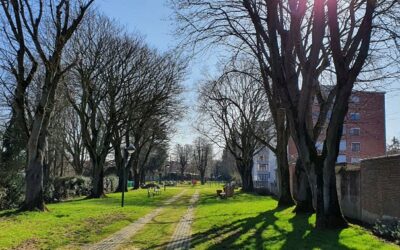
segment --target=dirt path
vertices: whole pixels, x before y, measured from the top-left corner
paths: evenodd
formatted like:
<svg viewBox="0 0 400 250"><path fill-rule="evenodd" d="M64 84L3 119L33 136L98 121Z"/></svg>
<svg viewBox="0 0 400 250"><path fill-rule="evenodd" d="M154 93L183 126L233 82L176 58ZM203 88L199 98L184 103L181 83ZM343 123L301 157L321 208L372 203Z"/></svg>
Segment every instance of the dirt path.
<svg viewBox="0 0 400 250"><path fill-rule="evenodd" d="M165 206L169 205L179 199L187 190L183 190L182 192L176 195L163 203L164 205L154 210L150 213L139 219L126 227L115 233L103 240L97 243L84 247L82 249L95 250L101 250L118 249L120 246L128 241L140 230L155 217L160 214L163 210Z"/></svg>
<svg viewBox="0 0 400 250"><path fill-rule="evenodd" d="M190 204L188 209L184 216L181 219L175 230L174 234L172 237L170 242L167 247L168 250L185 249L190 249L191 228L194 218L194 207L199 198L199 191L197 190L190 200Z"/></svg>

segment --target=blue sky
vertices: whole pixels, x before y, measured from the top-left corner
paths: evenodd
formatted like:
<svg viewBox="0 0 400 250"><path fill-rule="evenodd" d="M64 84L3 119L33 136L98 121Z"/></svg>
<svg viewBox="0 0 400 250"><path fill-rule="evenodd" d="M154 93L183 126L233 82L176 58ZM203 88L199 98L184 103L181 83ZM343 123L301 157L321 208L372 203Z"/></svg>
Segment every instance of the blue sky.
<svg viewBox="0 0 400 250"><path fill-rule="evenodd" d="M96 0L97 8L106 15L116 20L130 31L137 33L144 37L147 42L151 47L156 48L161 51L166 51L177 46L178 43L173 34L174 28L173 23L171 20L172 11L169 9L164 0ZM182 121L176 125L177 132L172 139L172 143L190 144L198 134L192 127L196 120L196 116L194 110L197 96L196 91L198 83L203 77L203 72L210 72L216 61L215 57L211 56L211 52L204 54L200 57L193 60L190 65L184 85L186 90L184 94L185 103L188 107L188 112Z"/></svg>
<svg viewBox="0 0 400 250"><path fill-rule="evenodd" d="M177 45L176 38L172 35L174 27L170 19L172 12L166 4L167 0L96 0L97 8L106 15L115 19L130 31L139 33L144 36L149 45L162 51L170 49ZM184 84L186 88L185 97L185 103L190 107L190 111L183 121L177 124L177 132L172 139L173 143L191 143L196 136L196 131L191 128L191 124L195 122L196 117L193 111L196 100L196 92L197 84L203 77L203 72L213 72L216 66L216 58L210 50L209 52L201 55L191 62L187 78ZM382 90L387 92L386 97L386 133L387 143L393 136L400 137L400 79L389 88Z"/></svg>

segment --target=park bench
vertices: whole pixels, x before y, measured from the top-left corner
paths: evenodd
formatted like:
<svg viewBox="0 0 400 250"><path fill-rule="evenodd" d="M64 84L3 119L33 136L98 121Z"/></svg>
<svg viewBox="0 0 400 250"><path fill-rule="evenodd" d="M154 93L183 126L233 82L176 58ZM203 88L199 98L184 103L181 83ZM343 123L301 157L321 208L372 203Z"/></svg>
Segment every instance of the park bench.
<svg viewBox="0 0 400 250"><path fill-rule="evenodd" d="M234 185L225 185L223 189L224 190L219 190L215 191L217 192L217 197L219 197L223 199L230 197L233 197L234 193Z"/></svg>
<svg viewBox="0 0 400 250"><path fill-rule="evenodd" d="M217 197L224 199L226 198L226 193L222 190L216 190L217 194Z"/></svg>
<svg viewBox="0 0 400 250"><path fill-rule="evenodd" d="M153 186L155 187L151 187L147 188L148 193L148 197L152 196L154 197L156 195L161 194L161 190L159 186Z"/></svg>

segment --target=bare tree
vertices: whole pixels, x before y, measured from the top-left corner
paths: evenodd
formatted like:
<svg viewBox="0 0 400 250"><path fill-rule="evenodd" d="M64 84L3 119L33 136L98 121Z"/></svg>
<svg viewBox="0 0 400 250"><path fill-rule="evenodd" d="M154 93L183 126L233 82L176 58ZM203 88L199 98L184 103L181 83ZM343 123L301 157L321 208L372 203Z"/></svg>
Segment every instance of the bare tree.
<svg viewBox="0 0 400 250"><path fill-rule="evenodd" d="M65 129L65 135L64 139L65 151L66 157L72 166L75 171L76 175L82 175L84 172L85 162L87 159L87 153L83 142L82 131L80 122L78 114L70 106L65 114L66 121L62 128Z"/></svg>
<svg viewBox="0 0 400 250"><path fill-rule="evenodd" d="M240 174L242 181L242 189L247 192L253 191L253 182L252 178L253 160L254 155L263 147L262 141L266 141L268 146L274 151L276 150L272 144L275 133L274 127L269 117L268 106L264 90L257 80L245 74L239 73L231 73L221 76L217 80L207 82L202 88L201 93L200 110L205 115L204 119L209 125L211 120L211 126L215 131L215 135L211 135L213 141L217 139L221 140L235 159L237 169ZM209 135L211 131L207 128Z"/></svg>
<svg viewBox="0 0 400 250"><path fill-rule="evenodd" d="M193 155L192 162L196 168L199 172L200 176L201 184L204 185L206 181L205 177L207 169L208 169L210 165L210 161L212 160L212 147L210 143L208 142L206 138L202 137L198 137L194 142L193 149Z"/></svg>
<svg viewBox="0 0 400 250"><path fill-rule="evenodd" d="M390 48L397 48L392 44L397 44L399 32L383 28L395 23L398 18L398 3L394 1L381 1L376 9L376 1L351 1L345 4L337 1L286 1L276 0L272 1L258 0L230 1L217 0L204 2L194 1L178 1L177 7L181 10L178 15L186 25L181 29L189 36L189 40L218 42L252 55L258 61L260 71L270 104L275 105L271 110L284 110L285 124L290 127L291 135L296 145L316 201L317 219L317 227L341 226L345 225L338 203L335 182L334 168L342 132L342 126L348 107L348 101L353 88L361 73L370 76L385 68L386 63L371 69L372 61L379 62L372 56L368 57L371 43L380 48L373 51L379 54L386 45L378 45L380 41L386 43L392 41ZM323 150L319 153L315 144L326 126ZM320 112L317 119L313 121L311 109L315 103ZM279 138L282 123L274 119ZM370 39L374 27L377 33L375 41ZM330 109L333 115L328 121L327 114ZM324 90L323 85L331 85L328 91ZM334 67L329 63L333 61ZM372 20L377 20L375 25Z"/></svg>
<svg viewBox="0 0 400 250"><path fill-rule="evenodd" d="M148 60L144 66L140 68L139 75L139 82L146 87L139 99L140 101L136 107L129 111L131 116L128 133L132 135L133 143L136 149L133 155L132 167L134 179L134 188L137 189L140 185L140 171L141 171L139 158L148 141L151 140L151 131L160 125L168 127L168 130L171 130L171 124L182 116L183 109L181 102L180 95L182 92L182 88L180 84L183 78L186 68L186 64L178 57L170 53L159 55L153 51L148 54Z"/></svg>
<svg viewBox="0 0 400 250"><path fill-rule="evenodd" d="M185 144L186 145L177 144L175 149L176 153L177 159L180 165L180 172L182 180L183 180L185 171L187 169L192 153L193 150L191 145Z"/></svg>
<svg viewBox="0 0 400 250"><path fill-rule="evenodd" d="M354 85L364 66L369 53L369 46L371 41L372 23L376 6L376 1L352 1L347 4L331 1L327 2L327 13L325 3L320 1L259 1L245 0L244 5L251 18L264 50L265 56L269 64L269 76L273 85L278 89L277 94L281 99L284 105L291 130L291 134L305 168L316 201L317 227L340 227L346 224L342 216L337 196L335 176L335 165L344 121L348 108L349 101ZM326 121L327 121L322 153L318 152L316 144ZM323 94L325 88L320 82L327 74L335 82L328 89L328 94ZM319 115L315 122L310 115L314 103L318 103ZM328 121L327 116L328 109L333 113ZM334 61L334 69L329 67L329 61ZM304 27L310 32L303 32ZM328 34L325 29L330 29ZM330 75L332 69L334 74Z"/></svg>
<svg viewBox="0 0 400 250"><path fill-rule="evenodd" d="M15 115L16 123L25 134L27 140L28 164L26 170L26 192L23 210L45 210L43 199L43 162L47 144L47 131L51 120L56 99L56 91L61 79L71 66L63 61L63 52L66 45L78 27L93 0L77 2L67 0L55 1L46 6L41 0L35 5L28 1L17 0L13 1L1 1L2 9L7 25L10 29L9 36L10 47L14 48L17 52L10 69L16 80L15 93L13 104ZM26 108L23 96L26 96L26 91L34 76L39 60L42 67L43 65L44 77L40 89L38 100L34 107L34 114L29 125L26 121ZM29 58L29 64L25 59Z"/></svg>
<svg viewBox="0 0 400 250"><path fill-rule="evenodd" d="M277 157L278 172L280 181L279 186L280 192L279 205L292 205L293 201L290 193L288 156L287 148L289 137L289 125L286 121L284 107L280 98L276 93L278 89L270 84L268 67L269 63L265 59L264 49L259 36L252 24L251 18L243 5L243 1L239 0L218 0L198 1L170 0L175 10L178 26L177 31L178 35L183 36L184 45L188 46L201 47L197 50L201 51L205 48L215 45L221 45L228 49L232 54L232 61L236 61L242 53L246 58L250 57L259 62L259 76L263 87L264 87L272 119L274 123L276 131L276 138L275 153ZM238 67L234 67L233 71L237 71Z"/></svg>
<svg viewBox="0 0 400 250"><path fill-rule="evenodd" d="M103 180L106 157L110 153L115 131L121 130L125 123L125 109L128 104L124 99L130 84L134 77L135 67L134 60L140 49L139 42L123 36L114 36L122 31L105 17L93 17L87 19L82 28L77 34L71 47L71 55L82 58L73 69L71 77L77 84L69 83L69 99L72 106L79 117L82 136L84 144L90 158L92 169L92 189L90 197L97 198L104 196Z"/></svg>

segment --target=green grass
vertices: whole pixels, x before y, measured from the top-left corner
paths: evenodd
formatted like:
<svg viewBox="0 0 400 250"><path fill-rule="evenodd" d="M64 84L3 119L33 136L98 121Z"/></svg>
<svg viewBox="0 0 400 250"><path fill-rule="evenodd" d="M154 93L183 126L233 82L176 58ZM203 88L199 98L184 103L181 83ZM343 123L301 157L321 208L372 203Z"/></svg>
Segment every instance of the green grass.
<svg viewBox="0 0 400 250"><path fill-rule="evenodd" d="M186 212L188 208L189 202L191 198L195 191L195 188L188 188L184 195L176 202L172 204L164 207L166 208L148 224L137 234L133 237L129 243L124 245L121 249L165 249L174 233L175 229L179 222L181 218Z"/></svg>
<svg viewBox="0 0 400 250"><path fill-rule="evenodd" d="M17 213L14 211L6 211L0 212L0 249L6 249L17 247L28 249L36 248L47 249L53 249L62 246L70 245L74 248L80 245L95 242L120 229L146 214L160 205L161 201L171 197L182 190L178 188L168 188L166 192L154 197L148 198L146 190L137 190L126 193L125 208L120 208L120 193L113 194L109 194L108 198L85 200L84 199L48 205L50 212L31 212Z"/></svg>
<svg viewBox="0 0 400 250"><path fill-rule="evenodd" d="M196 249L400 249L398 246L382 241L363 228L353 225L343 230L314 230L315 220L315 215L297 215L293 213L293 207L287 208L277 208L277 201L269 197L240 193L226 200L219 200L215 198L215 188L207 188L202 190L202 196L196 210L196 217L193 227L193 239L191 245Z"/></svg>
<svg viewBox="0 0 400 250"><path fill-rule="evenodd" d="M297 215L293 213L293 207L287 208L277 208L277 201L270 197L240 193L236 193L234 197L224 200L217 199L215 195L216 186L212 187L208 186L192 188L186 187L188 191L174 204L169 205L126 244L121 248L164 249L170 240L181 217L186 211L191 196L197 188L200 188L201 196L195 211L195 220L192 226L192 236L191 247L198 249L400 249L398 246L381 240L363 228L353 225L348 228L340 230L314 230L315 215ZM0 212L0 249L18 248L29 249L52 249L56 248L75 249L86 244L96 242L115 232L160 206L163 201L182 191L182 188L168 188L166 192L162 192L159 196L148 198L146 190L135 191L127 193L125 208L120 208L120 194L110 194L108 199L78 200L48 205L50 212L35 212L15 213L15 211L6 211Z"/></svg>

